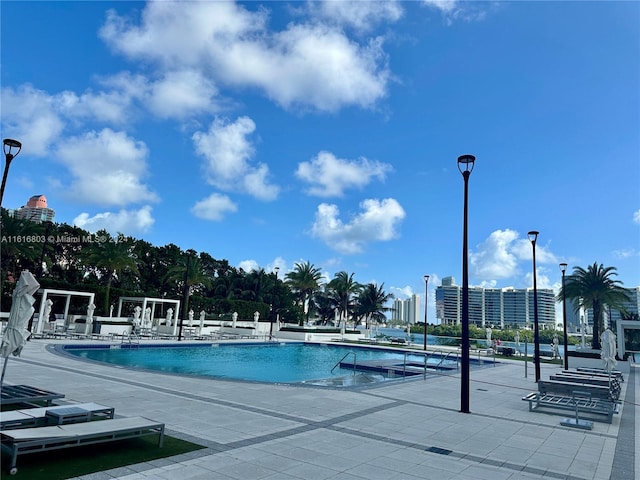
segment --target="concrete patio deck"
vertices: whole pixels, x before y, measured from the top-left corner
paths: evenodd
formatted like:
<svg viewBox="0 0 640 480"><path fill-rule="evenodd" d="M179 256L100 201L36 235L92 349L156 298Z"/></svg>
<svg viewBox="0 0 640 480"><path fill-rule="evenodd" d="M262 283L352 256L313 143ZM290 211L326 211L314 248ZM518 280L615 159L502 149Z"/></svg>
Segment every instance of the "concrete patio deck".
<svg viewBox="0 0 640 480"><path fill-rule="evenodd" d="M116 415L143 416L165 423L168 434L208 446L197 452L83 476L83 480L121 479L134 480L144 479L297 480L396 480L429 479L489 480L549 478L573 480L631 480L640 477L638 400L640 396L640 376L635 365L623 383L622 408L611 424L596 421L591 431L560 426L563 416L528 411L528 404L520 399L536 387L531 364L527 379L522 361L504 361L498 366L471 370L470 414L460 414L460 374L451 374L396 381L370 388L357 390L265 384L195 378L110 367L63 357L46 350L50 340L28 341L20 358L10 357L5 383L23 383L66 394L66 401L94 402L115 407ZM541 364L541 379L561 370L559 365Z"/></svg>

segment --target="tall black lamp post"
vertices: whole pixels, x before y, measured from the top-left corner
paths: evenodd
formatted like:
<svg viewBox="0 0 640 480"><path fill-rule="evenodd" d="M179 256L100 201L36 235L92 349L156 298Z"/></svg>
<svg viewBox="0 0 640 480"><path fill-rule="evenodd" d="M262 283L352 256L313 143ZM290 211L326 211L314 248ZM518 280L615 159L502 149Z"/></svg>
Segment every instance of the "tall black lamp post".
<svg viewBox="0 0 640 480"><path fill-rule="evenodd" d="M187 311L189 295L189 291L190 287L188 284L188 277L191 259L191 256L189 252L187 252L186 265L184 277L183 294L183 313L182 317L179 322L179 326L178 341L182 341L183 324L185 315L187 315Z"/></svg>
<svg viewBox="0 0 640 480"><path fill-rule="evenodd" d="M279 267L276 266L274 269L275 274L275 278L273 298L271 304L271 310L270 328L270 332L269 339L271 340L273 337L273 329L274 319L276 315L275 306L274 307L275 301L275 294L277 291L277 286Z"/></svg>
<svg viewBox="0 0 640 480"><path fill-rule="evenodd" d="M424 351L428 350L427 349L427 318L428 296L428 285L429 275L424 275L425 285L425 303L424 324Z"/></svg>
<svg viewBox="0 0 640 480"><path fill-rule="evenodd" d="M536 260L536 244L539 233L538 231L528 231L528 237L532 244L533 252L533 291L534 313L534 357L535 379L536 384L540 379L540 353L539 330L538 308L537 293L537 283Z"/></svg>
<svg viewBox="0 0 640 480"><path fill-rule="evenodd" d="M563 331L564 353L564 369L568 371L568 341L567 326L566 303L565 280L565 273L568 267L567 263L560 263L559 267L562 273L562 281L563 303Z"/></svg>
<svg viewBox="0 0 640 480"><path fill-rule="evenodd" d="M3 148L5 155L5 165L3 174L2 181L0 188L0 207L2 203L7 178L11 162L19 153L21 149L22 145L19 141L7 138L3 140Z"/></svg>
<svg viewBox="0 0 640 480"><path fill-rule="evenodd" d="M458 157L457 162L458 168L463 176L464 182L464 204L463 227L463 244L462 269L463 273L462 304L462 322L461 345L462 353L461 386L461 413L470 413L469 405L470 389L469 324L468 272L468 181L471 173L474 167L475 160L475 156L471 155L463 155Z"/></svg>

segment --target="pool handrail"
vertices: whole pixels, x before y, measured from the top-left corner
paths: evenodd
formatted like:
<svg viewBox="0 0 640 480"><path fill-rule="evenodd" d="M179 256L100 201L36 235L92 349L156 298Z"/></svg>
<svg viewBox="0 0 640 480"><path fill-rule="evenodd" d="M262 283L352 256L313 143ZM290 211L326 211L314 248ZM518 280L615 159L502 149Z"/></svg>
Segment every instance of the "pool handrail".
<svg viewBox="0 0 640 480"><path fill-rule="evenodd" d="M353 365L353 373L355 376L357 367L356 357L356 353L353 351L349 351L337 362L331 370L330 373L333 374L334 370L339 366L346 357L352 354L353 354L354 358Z"/></svg>

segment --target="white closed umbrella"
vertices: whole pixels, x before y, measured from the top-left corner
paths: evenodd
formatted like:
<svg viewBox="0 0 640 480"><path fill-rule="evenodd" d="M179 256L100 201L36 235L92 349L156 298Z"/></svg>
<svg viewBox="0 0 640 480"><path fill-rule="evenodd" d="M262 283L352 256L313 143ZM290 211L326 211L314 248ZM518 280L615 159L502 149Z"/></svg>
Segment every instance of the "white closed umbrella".
<svg viewBox="0 0 640 480"><path fill-rule="evenodd" d="M616 357L617 353L617 341L616 336L608 327L601 335L601 357L604 363L605 369L610 373L615 367L617 363Z"/></svg>
<svg viewBox="0 0 640 480"><path fill-rule="evenodd" d="M27 328L28 322L34 312L33 306L35 299L33 296L40 286L33 276L28 270L23 270L21 274L13 294L12 304L6 328L0 346L0 356L4 357L4 362L0 384L1 385L3 381L6 369L7 362L9 355L19 356L22 349L30 333Z"/></svg>

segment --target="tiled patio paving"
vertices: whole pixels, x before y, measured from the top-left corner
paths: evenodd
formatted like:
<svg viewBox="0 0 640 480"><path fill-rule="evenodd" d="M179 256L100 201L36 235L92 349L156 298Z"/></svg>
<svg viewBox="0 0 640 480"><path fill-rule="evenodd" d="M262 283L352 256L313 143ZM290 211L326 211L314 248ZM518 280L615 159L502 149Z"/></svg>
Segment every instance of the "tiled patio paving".
<svg viewBox="0 0 640 480"><path fill-rule="evenodd" d="M33 340L27 343L20 359L10 358L5 381L9 383L24 383L66 394L66 400L99 403L115 407L116 414L130 416L142 415L166 423L167 433L202 444L209 448L183 455L86 476L82 479L232 479L241 480L264 479L343 479L392 480L433 479L488 480L537 478L631 480L640 477L637 450L640 419L636 399L640 397L640 377L633 366L623 385L623 408L610 424L596 421L591 431L561 427L562 416L531 412L521 398L536 387L531 366L525 379L523 362L505 361L498 366L471 371L471 414L460 414L460 375L434 375L355 390L263 384L193 378L113 368L63 357L47 351L48 340ZM541 364L542 379L559 370L561 366Z"/></svg>

